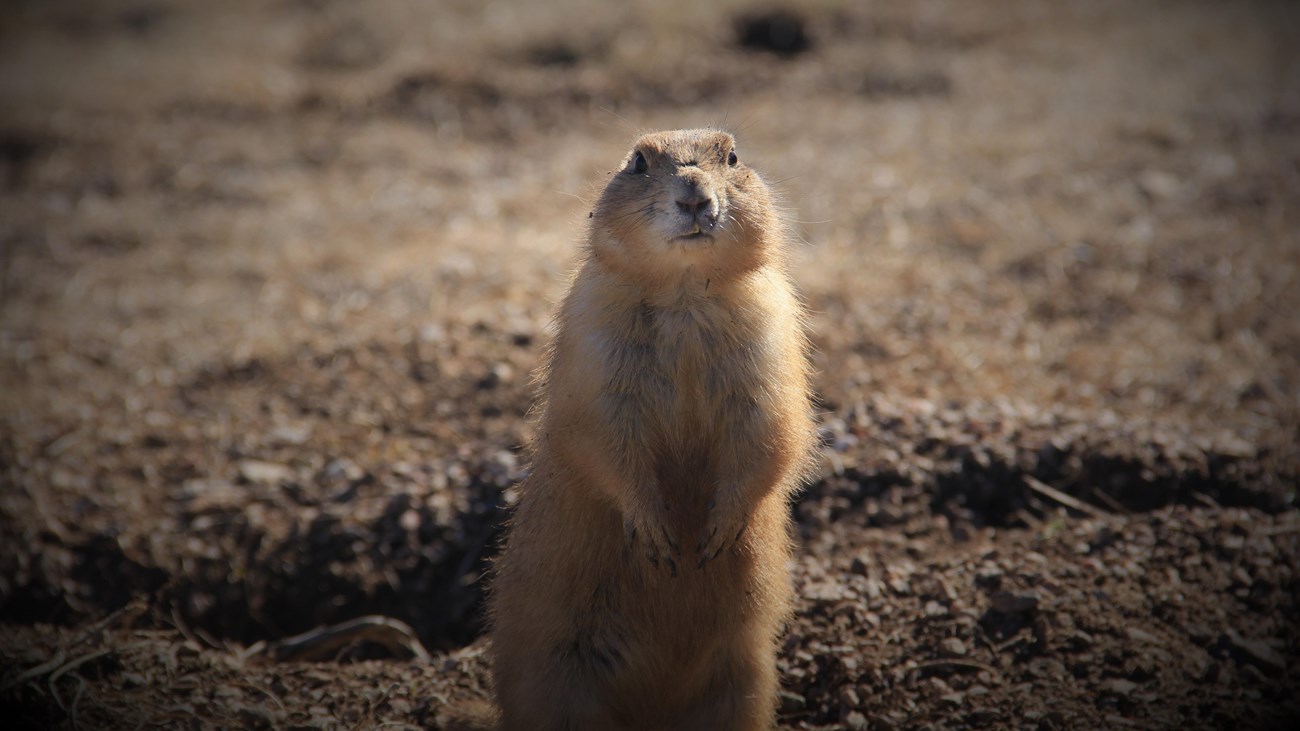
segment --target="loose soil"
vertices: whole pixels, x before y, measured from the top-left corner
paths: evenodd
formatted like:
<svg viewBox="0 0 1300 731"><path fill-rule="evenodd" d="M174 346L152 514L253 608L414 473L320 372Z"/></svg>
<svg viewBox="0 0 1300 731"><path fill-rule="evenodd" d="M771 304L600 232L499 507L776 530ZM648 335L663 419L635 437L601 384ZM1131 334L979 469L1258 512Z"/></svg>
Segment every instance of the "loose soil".
<svg viewBox="0 0 1300 731"><path fill-rule="evenodd" d="M487 696L482 614L486 572L526 460L533 373L592 198L637 130L715 124L737 130L741 154L780 188L797 232L794 275L812 311L822 444L821 474L792 507L802 542L792 568L799 599L781 647L783 729L1289 728L1300 715L1300 510L1300 94L1300 7L1290 2L935 0L745 7L738 3L517 3L291 0L206 3L138 1L6 4L0 11L0 696L8 728L439 728L446 709Z"/></svg>

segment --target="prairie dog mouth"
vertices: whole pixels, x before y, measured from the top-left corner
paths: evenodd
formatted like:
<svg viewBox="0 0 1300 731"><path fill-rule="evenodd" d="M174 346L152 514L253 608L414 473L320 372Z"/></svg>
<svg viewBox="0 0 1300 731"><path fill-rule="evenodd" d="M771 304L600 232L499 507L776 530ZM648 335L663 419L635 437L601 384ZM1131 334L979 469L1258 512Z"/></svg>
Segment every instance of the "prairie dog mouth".
<svg viewBox="0 0 1300 731"><path fill-rule="evenodd" d="M701 243L712 242L714 238L712 234L697 230L691 233L677 236L672 238L672 241L696 244Z"/></svg>

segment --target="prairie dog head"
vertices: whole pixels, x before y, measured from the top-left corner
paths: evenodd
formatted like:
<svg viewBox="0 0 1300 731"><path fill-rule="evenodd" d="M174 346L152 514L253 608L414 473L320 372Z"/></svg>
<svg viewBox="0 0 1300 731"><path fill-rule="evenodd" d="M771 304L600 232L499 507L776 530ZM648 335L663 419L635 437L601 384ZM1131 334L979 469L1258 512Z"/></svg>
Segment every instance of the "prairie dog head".
<svg viewBox="0 0 1300 731"><path fill-rule="evenodd" d="M770 191L760 177L740 160L733 135L713 128L650 133L637 139L619 170L613 173L592 214L591 252L601 263L637 282L668 284L692 275L702 282L720 283L764 265L780 254L783 238L782 223L776 214Z"/></svg>

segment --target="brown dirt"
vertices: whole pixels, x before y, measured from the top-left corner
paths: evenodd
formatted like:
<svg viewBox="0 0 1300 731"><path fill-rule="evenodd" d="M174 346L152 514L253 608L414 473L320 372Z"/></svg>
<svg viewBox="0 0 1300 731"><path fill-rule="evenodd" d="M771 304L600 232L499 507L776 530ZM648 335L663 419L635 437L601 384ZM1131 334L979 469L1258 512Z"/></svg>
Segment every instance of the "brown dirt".
<svg viewBox="0 0 1300 731"><path fill-rule="evenodd" d="M433 728L446 705L484 696L480 609L485 569L523 463L532 372L592 195L636 129L722 124L739 128L742 153L782 188L801 235L795 275L813 310L824 440L822 476L794 506L803 543L793 571L801 597L782 650L784 728L1285 728L1300 715L1300 511L1300 285L1300 8L1289 2L817 2L776 15L737 3L521 4L288 1L7 3L0 14L0 699L19 728ZM314 663L272 651L284 637L368 614L405 621L434 658L422 662L392 642L357 641Z"/></svg>

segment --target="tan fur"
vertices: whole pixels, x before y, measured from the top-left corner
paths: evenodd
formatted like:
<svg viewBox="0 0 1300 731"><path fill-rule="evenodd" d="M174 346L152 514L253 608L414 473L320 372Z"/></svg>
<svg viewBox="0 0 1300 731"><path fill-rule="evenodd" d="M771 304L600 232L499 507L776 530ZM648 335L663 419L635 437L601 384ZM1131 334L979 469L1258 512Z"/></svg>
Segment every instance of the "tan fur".
<svg viewBox="0 0 1300 731"><path fill-rule="evenodd" d="M542 373L544 400L531 472L522 485L490 599L494 676L502 728L539 730L768 729L773 725L778 684L775 659L778 632L790 609L791 593L786 565L791 553L789 501L808 463L813 435L802 310L783 269L786 231L764 182L742 162L728 163L736 142L728 133L705 129L650 134L639 139L595 206L584 260L557 315L558 328ZM636 172L638 151L648 169Z"/></svg>

